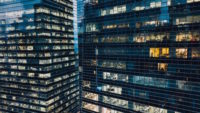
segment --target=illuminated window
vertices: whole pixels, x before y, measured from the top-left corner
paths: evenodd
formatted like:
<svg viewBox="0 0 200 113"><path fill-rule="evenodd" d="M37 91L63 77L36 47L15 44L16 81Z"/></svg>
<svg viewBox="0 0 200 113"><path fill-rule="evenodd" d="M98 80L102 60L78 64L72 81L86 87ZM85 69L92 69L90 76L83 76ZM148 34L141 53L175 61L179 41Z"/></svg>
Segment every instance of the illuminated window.
<svg viewBox="0 0 200 113"><path fill-rule="evenodd" d="M176 25L187 24L195 23L199 23L200 21L200 16L198 15L194 15L196 16L189 16L176 18Z"/></svg>
<svg viewBox="0 0 200 113"><path fill-rule="evenodd" d="M143 6L136 6L133 10L137 11L144 10L146 8Z"/></svg>
<svg viewBox="0 0 200 113"><path fill-rule="evenodd" d="M158 71L161 71L166 72L167 70L168 64L166 63L158 63Z"/></svg>
<svg viewBox="0 0 200 113"><path fill-rule="evenodd" d="M140 35L138 35L134 37L134 42L140 43L145 42L146 42L145 36L142 34Z"/></svg>
<svg viewBox="0 0 200 113"><path fill-rule="evenodd" d="M47 78L51 77L51 73L48 73L44 74L39 74L39 78Z"/></svg>
<svg viewBox="0 0 200 113"><path fill-rule="evenodd" d="M177 83L178 88L181 89L186 89L187 87L187 82L185 81L178 80Z"/></svg>
<svg viewBox="0 0 200 113"><path fill-rule="evenodd" d="M200 38L200 33L198 32L191 32L187 33L180 33L176 35L176 40L177 42L186 41L192 41L193 42L200 41L200 40L199 36Z"/></svg>
<svg viewBox="0 0 200 113"><path fill-rule="evenodd" d="M103 16L113 14L117 14L126 12L126 5L121 5L123 6L116 6L111 8L103 9L101 11L101 16Z"/></svg>
<svg viewBox="0 0 200 113"><path fill-rule="evenodd" d="M126 62L118 61L103 61L101 65L102 67L113 68L122 69L126 69Z"/></svg>
<svg viewBox="0 0 200 113"><path fill-rule="evenodd" d="M159 53L160 49L158 48L150 48L150 57L159 57L160 51Z"/></svg>
<svg viewBox="0 0 200 113"><path fill-rule="evenodd" d="M159 56L163 57L167 57L168 59L169 55L169 48L161 48L161 55Z"/></svg>
<svg viewBox="0 0 200 113"><path fill-rule="evenodd" d="M115 24L111 25L105 25L104 24L103 29L112 29L117 28L117 25Z"/></svg>
<svg viewBox="0 0 200 113"><path fill-rule="evenodd" d="M187 3L198 2L200 1L200 0L187 0Z"/></svg>
<svg viewBox="0 0 200 113"><path fill-rule="evenodd" d="M84 98L90 99L93 100L98 101L98 94L93 93L89 92L83 91L83 93L82 93Z"/></svg>
<svg viewBox="0 0 200 113"><path fill-rule="evenodd" d="M135 103L133 103L134 109L135 111L139 111L145 113L166 113L169 112L165 109L160 108L151 106L138 103L133 102Z"/></svg>
<svg viewBox="0 0 200 113"><path fill-rule="evenodd" d="M179 58L187 58L187 53L188 55L187 50L188 52L187 48L178 48L180 49L176 49L176 57Z"/></svg>
<svg viewBox="0 0 200 113"><path fill-rule="evenodd" d="M96 66L96 64L95 60L85 60L84 63L85 65L92 66Z"/></svg>
<svg viewBox="0 0 200 113"><path fill-rule="evenodd" d="M109 25L105 25L104 24L103 29L108 29L121 28L128 28L129 26L129 24L123 23L121 24L117 24Z"/></svg>
<svg viewBox="0 0 200 113"><path fill-rule="evenodd" d="M103 102L105 102L105 103L117 106L123 107L124 108L128 108L128 101L116 98L105 96L103 96Z"/></svg>
<svg viewBox="0 0 200 113"><path fill-rule="evenodd" d="M87 3L94 4L98 4L98 0L87 0Z"/></svg>
<svg viewBox="0 0 200 113"><path fill-rule="evenodd" d="M192 48L192 58L200 58L200 48Z"/></svg>
<svg viewBox="0 0 200 113"><path fill-rule="evenodd" d="M192 37L190 36L192 35L186 34L181 33L177 35L176 36L176 40L177 42L186 41L190 41Z"/></svg>
<svg viewBox="0 0 200 113"><path fill-rule="evenodd" d="M164 57L168 58L169 56L169 48L150 48L150 57Z"/></svg>
<svg viewBox="0 0 200 113"><path fill-rule="evenodd" d="M103 77L104 79L115 80L121 81L128 82L128 75L124 74L114 73L107 72L103 72Z"/></svg>
<svg viewBox="0 0 200 113"><path fill-rule="evenodd" d="M148 21L144 22L143 26L153 26L158 24L158 21L154 20L150 21Z"/></svg>
<svg viewBox="0 0 200 113"><path fill-rule="evenodd" d="M87 109L92 111L99 112L99 106L94 104L86 103L88 102L83 102L82 104L83 108Z"/></svg>
<svg viewBox="0 0 200 113"><path fill-rule="evenodd" d="M4 3L13 1L15 0L0 0L0 3Z"/></svg>
<svg viewBox="0 0 200 113"><path fill-rule="evenodd" d="M112 93L121 94L122 92L122 88L120 87L115 86L111 85L103 85L102 90L103 91L111 92Z"/></svg>
<svg viewBox="0 0 200 113"><path fill-rule="evenodd" d="M162 7L161 6L161 2L151 2L150 4L150 8Z"/></svg>
<svg viewBox="0 0 200 113"><path fill-rule="evenodd" d="M91 81L83 81L82 85L83 83L83 87L91 88L90 87L91 83L89 82Z"/></svg>
<svg viewBox="0 0 200 113"><path fill-rule="evenodd" d="M118 35L114 36L116 35L112 36L108 36L101 38L101 42L114 43L119 43L128 42L128 36Z"/></svg>
<svg viewBox="0 0 200 113"><path fill-rule="evenodd" d="M97 26L96 24L91 23L86 25L86 30L87 32L91 32L98 31Z"/></svg>
<svg viewBox="0 0 200 113"><path fill-rule="evenodd" d="M100 113L123 113L121 112L107 108L103 107L101 107L101 111L103 111Z"/></svg>

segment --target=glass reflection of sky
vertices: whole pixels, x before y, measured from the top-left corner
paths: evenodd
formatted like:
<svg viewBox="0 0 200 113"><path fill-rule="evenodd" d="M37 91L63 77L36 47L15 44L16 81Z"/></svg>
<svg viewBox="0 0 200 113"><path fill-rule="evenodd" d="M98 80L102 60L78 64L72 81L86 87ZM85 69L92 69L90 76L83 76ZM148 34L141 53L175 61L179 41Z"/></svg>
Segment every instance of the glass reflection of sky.
<svg viewBox="0 0 200 113"><path fill-rule="evenodd" d="M77 19L77 0L73 0L73 10L74 8L73 13L74 17L73 21L74 20L73 24L74 30L74 34L75 48L75 52L78 53L78 32Z"/></svg>

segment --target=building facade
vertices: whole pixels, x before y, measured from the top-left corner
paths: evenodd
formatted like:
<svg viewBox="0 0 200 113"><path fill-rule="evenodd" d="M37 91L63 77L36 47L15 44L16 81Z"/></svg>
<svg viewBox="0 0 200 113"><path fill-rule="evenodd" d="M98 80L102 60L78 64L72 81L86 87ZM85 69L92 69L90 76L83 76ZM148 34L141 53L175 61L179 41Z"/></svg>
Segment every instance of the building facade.
<svg viewBox="0 0 200 113"><path fill-rule="evenodd" d="M79 84L78 69L76 65L77 57L74 50L73 16L73 0L0 0L0 113L75 113L79 108Z"/></svg>
<svg viewBox="0 0 200 113"><path fill-rule="evenodd" d="M82 86L82 100L83 113L169 113L200 113L200 27L200 0L89 0L91 1L85 5L84 33L79 40L80 64L80 73L83 77Z"/></svg>

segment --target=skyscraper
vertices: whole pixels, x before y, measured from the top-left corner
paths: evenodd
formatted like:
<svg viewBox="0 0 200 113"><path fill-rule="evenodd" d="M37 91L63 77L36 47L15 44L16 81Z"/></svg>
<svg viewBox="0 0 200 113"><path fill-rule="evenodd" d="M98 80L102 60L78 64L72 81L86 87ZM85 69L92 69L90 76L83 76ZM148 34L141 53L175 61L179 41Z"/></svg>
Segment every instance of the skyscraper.
<svg viewBox="0 0 200 113"><path fill-rule="evenodd" d="M73 4L72 0L0 0L0 113L14 113L12 112L21 113L71 113L76 112L79 108L79 97L78 70L76 64L77 56L74 51L73 17Z"/></svg>
<svg viewBox="0 0 200 113"><path fill-rule="evenodd" d="M80 73L83 77L82 99L83 113L92 113L96 112L101 113L133 113L137 112L148 113L200 113L200 27L200 0L89 0L85 7L84 29L84 33L79 40L80 60Z"/></svg>

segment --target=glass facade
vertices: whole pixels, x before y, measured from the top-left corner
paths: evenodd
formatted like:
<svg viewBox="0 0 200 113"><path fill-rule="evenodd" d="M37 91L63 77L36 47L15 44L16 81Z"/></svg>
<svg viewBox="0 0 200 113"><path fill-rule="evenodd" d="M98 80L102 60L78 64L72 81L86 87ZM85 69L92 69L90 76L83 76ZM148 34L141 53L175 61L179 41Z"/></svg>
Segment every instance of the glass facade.
<svg viewBox="0 0 200 113"><path fill-rule="evenodd" d="M83 29L84 25L83 21L84 15L84 6L86 2L86 0L77 0L77 21L78 35L78 42L81 40L79 40L81 36L82 38L83 31L84 27ZM82 85L81 87L82 83L82 76L79 72L79 78L80 92L80 113L82 110ZM77 45L79 48L79 43L77 43ZM78 48L78 53L80 49Z"/></svg>
<svg viewBox="0 0 200 113"><path fill-rule="evenodd" d="M136 112L149 113L200 113L200 25L200 0L88 0L85 6L84 18L83 22L84 26L84 31L79 38L79 43L80 65L79 69L82 77L82 108L83 113L92 113L96 112L101 113L132 113Z"/></svg>
<svg viewBox="0 0 200 113"><path fill-rule="evenodd" d="M0 113L68 113L74 113L79 107L79 84L78 69L76 63L78 57L74 50L73 15L73 0L0 0Z"/></svg>

